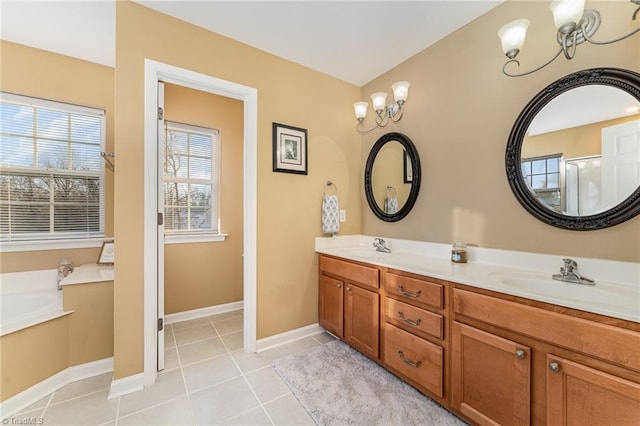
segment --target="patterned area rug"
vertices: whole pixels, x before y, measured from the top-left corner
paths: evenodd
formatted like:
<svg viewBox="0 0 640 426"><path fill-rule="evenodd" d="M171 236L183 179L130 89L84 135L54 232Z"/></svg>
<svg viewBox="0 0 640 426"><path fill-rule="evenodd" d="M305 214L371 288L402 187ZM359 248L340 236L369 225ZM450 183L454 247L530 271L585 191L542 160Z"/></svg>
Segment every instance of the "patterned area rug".
<svg viewBox="0 0 640 426"><path fill-rule="evenodd" d="M467 425L463 421L418 391L341 341L336 340L332 342L297 353L288 355L274 362L274 368L317 424L329 426L356 425L391 425L395 426L416 425L443 425L450 426Z"/></svg>

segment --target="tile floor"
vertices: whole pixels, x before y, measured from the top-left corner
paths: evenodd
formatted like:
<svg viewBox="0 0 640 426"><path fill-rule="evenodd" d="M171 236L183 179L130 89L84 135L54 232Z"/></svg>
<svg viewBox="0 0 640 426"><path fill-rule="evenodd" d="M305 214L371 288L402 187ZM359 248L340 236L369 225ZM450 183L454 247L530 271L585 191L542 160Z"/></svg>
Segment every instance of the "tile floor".
<svg viewBox="0 0 640 426"><path fill-rule="evenodd" d="M313 425L313 422L272 367L272 362L284 355L334 340L328 333L314 336L256 354L245 354L242 350L242 310L167 325L165 335L165 369L159 374L155 385L138 392L107 400L112 377L110 373L71 383L15 415L13 423L31 419L31 424L59 425L105 425L109 426L144 425Z"/></svg>

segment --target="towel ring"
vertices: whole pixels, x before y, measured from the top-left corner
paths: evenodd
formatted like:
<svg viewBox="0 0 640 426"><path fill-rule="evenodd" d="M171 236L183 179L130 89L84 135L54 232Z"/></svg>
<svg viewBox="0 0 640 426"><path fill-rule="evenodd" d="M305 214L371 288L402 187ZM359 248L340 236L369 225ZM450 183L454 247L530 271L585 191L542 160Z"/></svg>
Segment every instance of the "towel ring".
<svg viewBox="0 0 640 426"><path fill-rule="evenodd" d="M387 196L395 197L397 194L396 190L393 186L389 185L387 185Z"/></svg>
<svg viewBox="0 0 640 426"><path fill-rule="evenodd" d="M328 187L332 187L335 188L335 192L336 196L338 192L337 186L331 181L327 181L326 185L325 186L325 190L327 186ZM327 194L325 192L323 189L323 196Z"/></svg>

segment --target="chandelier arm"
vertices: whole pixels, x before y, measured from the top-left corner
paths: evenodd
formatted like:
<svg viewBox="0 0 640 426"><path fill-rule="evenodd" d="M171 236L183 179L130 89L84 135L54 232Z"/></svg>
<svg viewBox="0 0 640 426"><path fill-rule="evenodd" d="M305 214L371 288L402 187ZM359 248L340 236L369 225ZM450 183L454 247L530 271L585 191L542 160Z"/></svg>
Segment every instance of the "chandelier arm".
<svg viewBox="0 0 640 426"><path fill-rule="evenodd" d="M402 119L404 111L402 107L400 107L396 113L391 116L391 120L395 123L399 122Z"/></svg>
<svg viewBox="0 0 640 426"><path fill-rule="evenodd" d="M519 61L515 59L512 59L508 61L503 65L502 70L503 74L510 77L516 77L525 76L533 73L545 67L551 63L556 59L557 59L560 54L563 53L563 49L561 47L559 50L552 58L542 65L532 70L522 73L518 74L512 73L506 71L506 67L511 63L515 63L519 68L520 64Z"/></svg>
<svg viewBox="0 0 640 426"><path fill-rule="evenodd" d="M359 122L356 127L357 132L360 134L367 134L381 126L377 125L375 125L369 129L364 130L360 129L362 128L362 124L363 123Z"/></svg>
<svg viewBox="0 0 640 426"><path fill-rule="evenodd" d="M569 34L563 34L561 39L562 39L561 47L563 52L566 59L571 60L575 55L577 43L577 39L578 31L574 31ZM571 44L568 44L569 37L571 37Z"/></svg>
<svg viewBox="0 0 640 426"><path fill-rule="evenodd" d="M625 35L615 39L604 41L596 41L592 39L583 31L583 33L585 40L592 44L597 45L605 45L614 43L625 39L639 32L640 32L640 28L638 28ZM640 11L640 7L636 12ZM634 20L635 18L635 13L634 15Z"/></svg>
<svg viewBox="0 0 640 426"><path fill-rule="evenodd" d="M637 16L640 12L640 7L638 7L635 11L632 16L632 20L635 20Z"/></svg>

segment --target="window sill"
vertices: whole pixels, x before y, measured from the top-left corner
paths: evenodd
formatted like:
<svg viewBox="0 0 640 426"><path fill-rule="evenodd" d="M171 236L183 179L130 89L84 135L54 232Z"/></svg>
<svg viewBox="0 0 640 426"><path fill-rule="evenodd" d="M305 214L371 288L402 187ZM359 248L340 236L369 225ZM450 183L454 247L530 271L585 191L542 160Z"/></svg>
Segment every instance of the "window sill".
<svg viewBox="0 0 640 426"><path fill-rule="evenodd" d="M187 235L183 234L181 235L165 235L165 244L185 244L192 243L215 242L223 242L229 234L209 234Z"/></svg>
<svg viewBox="0 0 640 426"><path fill-rule="evenodd" d="M84 239L80 240L72 239L67 240L29 241L0 242L0 253L13 252L43 251L50 250L95 248L101 247L104 241L111 241L111 238L96 238L92 239Z"/></svg>

